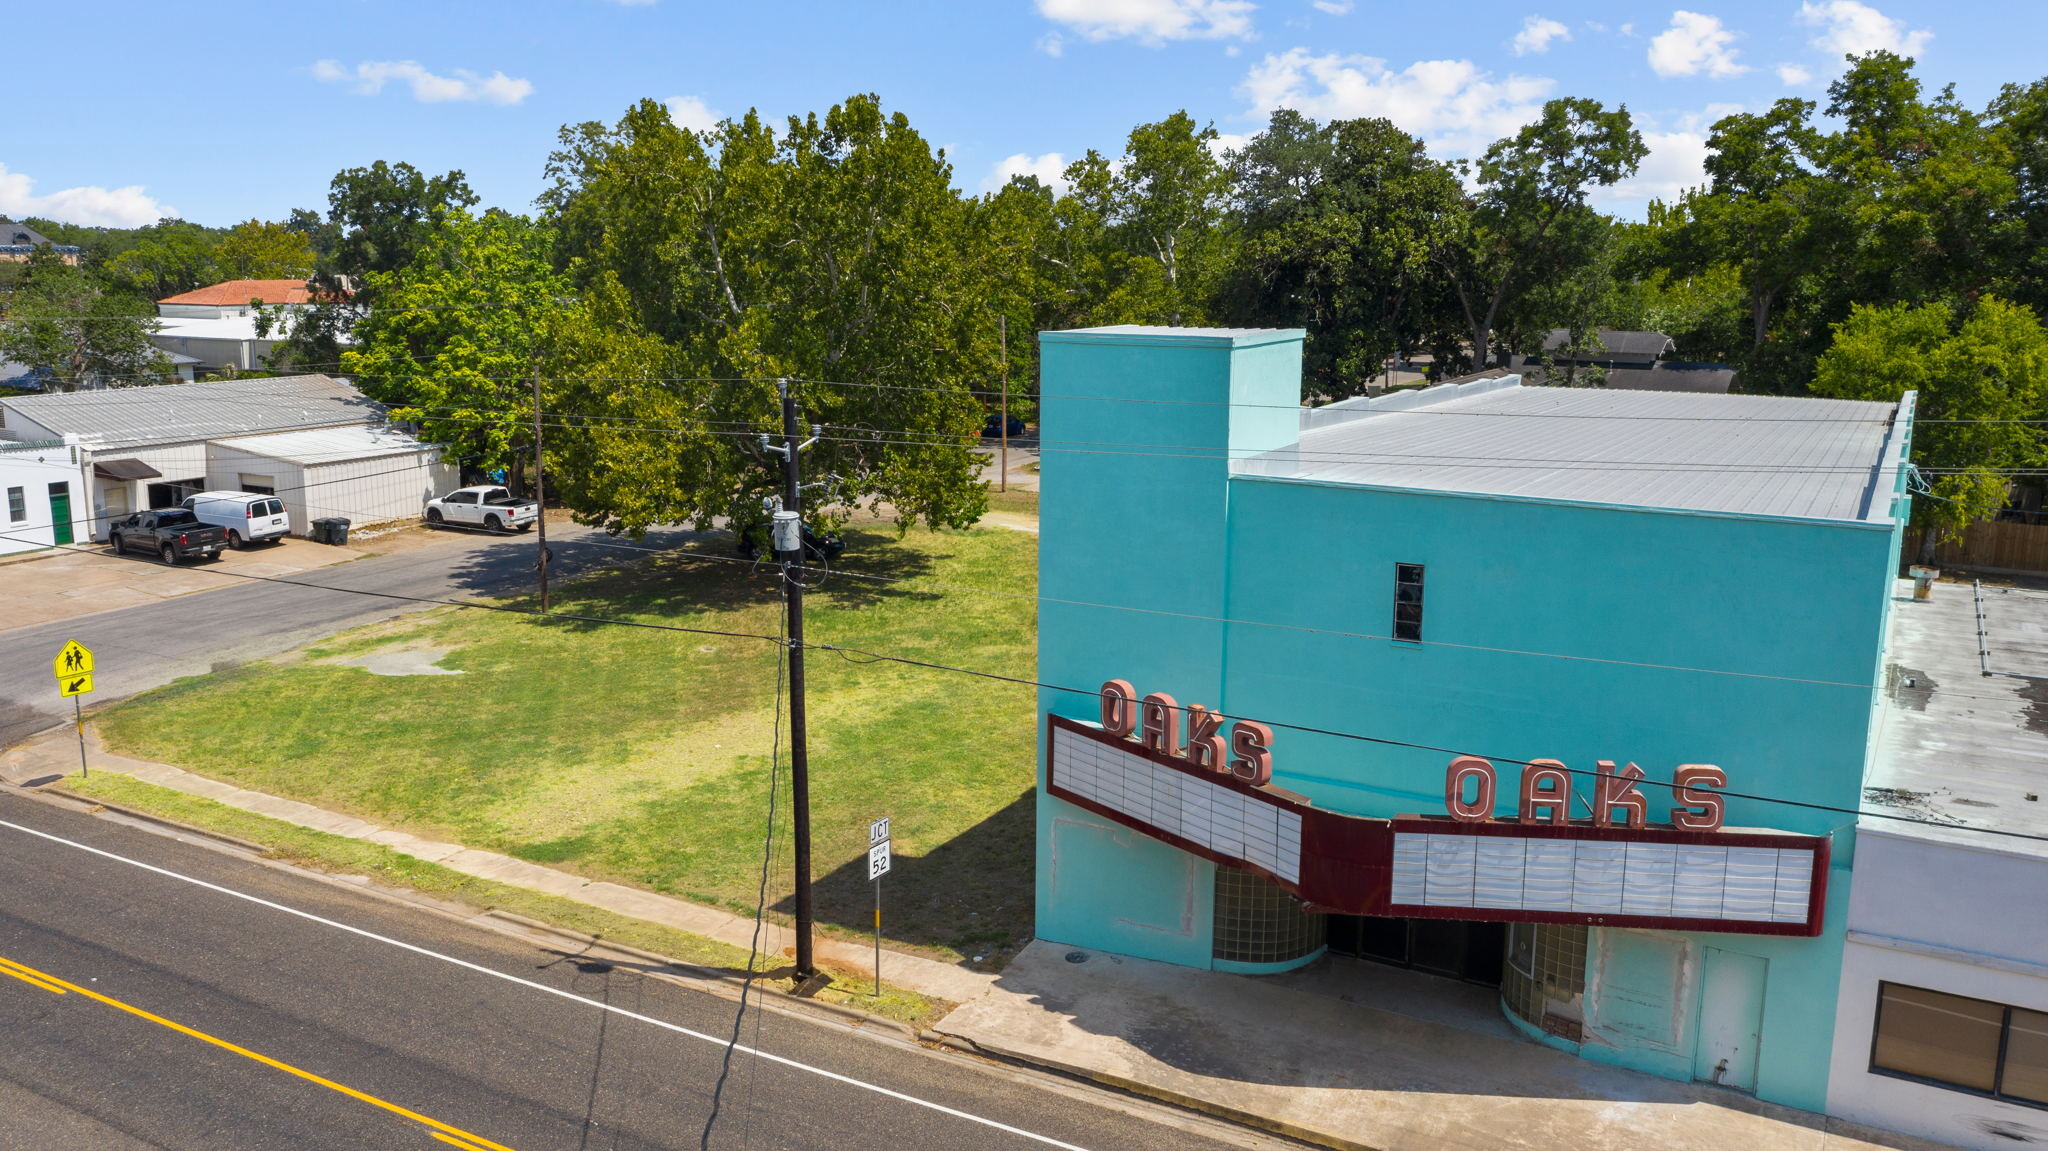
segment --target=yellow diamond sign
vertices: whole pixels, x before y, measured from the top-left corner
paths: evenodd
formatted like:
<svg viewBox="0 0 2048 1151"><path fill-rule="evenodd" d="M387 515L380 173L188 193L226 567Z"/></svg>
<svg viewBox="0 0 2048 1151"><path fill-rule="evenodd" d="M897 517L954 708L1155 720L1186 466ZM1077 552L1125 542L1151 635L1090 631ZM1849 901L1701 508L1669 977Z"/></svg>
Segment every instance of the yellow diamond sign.
<svg viewBox="0 0 2048 1151"><path fill-rule="evenodd" d="M60 679L91 673L94 669L94 656L92 651L76 641L72 640L67 642L53 660L53 675Z"/></svg>

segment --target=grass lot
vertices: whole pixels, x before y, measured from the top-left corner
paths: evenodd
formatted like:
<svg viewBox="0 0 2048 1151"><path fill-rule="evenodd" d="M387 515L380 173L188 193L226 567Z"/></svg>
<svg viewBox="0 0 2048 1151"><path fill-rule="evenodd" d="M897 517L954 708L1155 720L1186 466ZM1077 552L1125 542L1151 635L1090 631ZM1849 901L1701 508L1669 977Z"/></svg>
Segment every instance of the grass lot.
<svg viewBox="0 0 2048 1151"><path fill-rule="evenodd" d="M477 909L506 911L699 966L739 975L746 971L748 955L744 949L550 895L479 879L377 845L315 831L116 774L103 773L83 780L73 776L59 785L79 795L269 846L268 856L321 871L365 876L384 886L406 888ZM943 1012L943 1004L885 984L880 998L860 990L873 986L859 975L843 975L815 998L848 1004L921 1026ZM758 981L788 992L795 981L772 972L787 965L780 957L760 956L754 966L766 974Z"/></svg>
<svg viewBox="0 0 2048 1151"><path fill-rule="evenodd" d="M754 640L445 609L342 634L292 656L180 682L101 713L99 730L112 748L419 833L751 913L759 883L777 678L777 646ZM870 927L872 888L865 878L866 825L874 816L891 815L897 864L885 884L884 936L944 958L981 956L993 968L1030 937L1035 701L1028 688L886 663L861 664L814 651L808 657L816 895L821 922L856 936ZM1008 529L932 532L854 525L840 571L808 597L808 639L1013 675L1034 671L1036 536ZM663 558L556 589L556 611L739 633L777 634L781 608L771 579L744 564ZM454 676L381 677L333 660L405 647L443 649ZM788 910L786 774L770 905ZM859 574L995 589L1014 595L980 595L861 580ZM1009 492L1004 510L1024 510L1036 501Z"/></svg>

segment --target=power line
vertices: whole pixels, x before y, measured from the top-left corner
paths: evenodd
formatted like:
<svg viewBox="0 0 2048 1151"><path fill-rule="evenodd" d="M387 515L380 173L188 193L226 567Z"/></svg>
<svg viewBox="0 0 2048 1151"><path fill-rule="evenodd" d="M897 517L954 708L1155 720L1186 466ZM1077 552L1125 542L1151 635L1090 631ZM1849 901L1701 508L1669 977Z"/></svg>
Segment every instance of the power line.
<svg viewBox="0 0 2048 1151"><path fill-rule="evenodd" d="M543 620L559 620L681 633L752 639L787 647L790 641L783 636L710 629L521 608L315 584L237 572L221 572L239 578L308 589L493 612ZM885 662L1088 697L1099 696L1099 689L1087 689L840 645L805 641L805 649L828 651L851 663ZM1451 755L1477 755L1495 762L1531 767L1532 761L1388 738L1358 734L1280 720L1217 711L1213 714L1228 720L1251 719L1275 728L1369 744ZM2037 841L2048 841L2048 836L1973 826L1757 794L1721 791L1727 797L1810 810L1911 823ZM1646 778L1635 783L1672 790L1680 784ZM95 550L62 545L79 554L111 556ZM1568 768L1573 774L1599 776L1602 772ZM15 538L0 532L0 538Z"/></svg>

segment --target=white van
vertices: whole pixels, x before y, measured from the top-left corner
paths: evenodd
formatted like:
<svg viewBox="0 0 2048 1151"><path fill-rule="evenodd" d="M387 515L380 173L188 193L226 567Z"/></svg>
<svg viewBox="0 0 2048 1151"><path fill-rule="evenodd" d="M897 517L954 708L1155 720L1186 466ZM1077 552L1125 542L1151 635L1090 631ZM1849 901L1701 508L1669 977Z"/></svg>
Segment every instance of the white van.
<svg viewBox="0 0 2048 1151"><path fill-rule="evenodd" d="M211 491L187 497L180 506L193 511L202 523L217 525L227 529L229 546L239 548L258 542L280 540L290 532L289 518L280 499L273 495L228 491Z"/></svg>

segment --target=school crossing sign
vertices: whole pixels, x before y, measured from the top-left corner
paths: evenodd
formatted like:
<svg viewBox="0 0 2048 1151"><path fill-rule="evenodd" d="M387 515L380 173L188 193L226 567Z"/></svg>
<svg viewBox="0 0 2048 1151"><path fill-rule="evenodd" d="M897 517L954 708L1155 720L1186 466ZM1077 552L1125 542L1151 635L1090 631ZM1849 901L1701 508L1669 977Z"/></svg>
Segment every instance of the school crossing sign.
<svg viewBox="0 0 2048 1151"><path fill-rule="evenodd" d="M53 660L52 668L62 697L75 697L93 691L94 657L92 651L75 640L66 643Z"/></svg>

